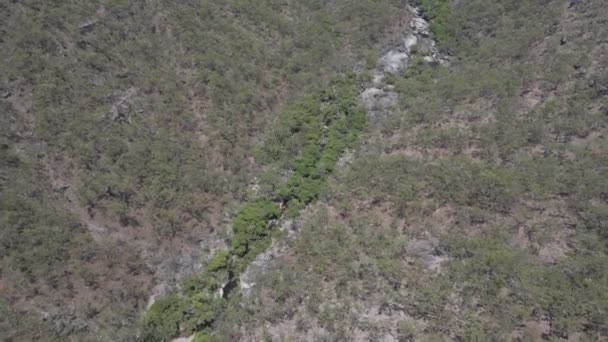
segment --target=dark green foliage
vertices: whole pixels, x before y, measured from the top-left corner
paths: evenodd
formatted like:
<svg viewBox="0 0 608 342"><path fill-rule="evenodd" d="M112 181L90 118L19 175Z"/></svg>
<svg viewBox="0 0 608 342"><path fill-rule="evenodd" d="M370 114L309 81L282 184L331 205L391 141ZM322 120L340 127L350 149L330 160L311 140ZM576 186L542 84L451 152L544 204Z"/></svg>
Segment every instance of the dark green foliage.
<svg viewBox="0 0 608 342"><path fill-rule="evenodd" d="M271 220L275 220L279 217L280 211L276 204L268 201L257 201L243 207L234 219L232 224L234 233L231 246L231 253L239 257L244 257L251 249L252 244L259 240L263 239L269 235L269 225Z"/></svg>
<svg viewBox="0 0 608 342"><path fill-rule="evenodd" d="M365 114L359 107L357 100L356 79L353 75L337 76L323 92L307 97L282 112L274 132L261 148L261 158L269 168L278 167L293 168L284 184L266 187L277 189L268 195L268 199L254 199L244 205L232 220L233 233L230 250L219 252L209 262L204 272L189 278L182 285L181 297L174 295L168 298L169 302L155 303L146 315L144 328L151 341L158 336L175 336L178 331L174 329L176 320L190 331L197 331L208 327L226 308L226 302L215 295L222 287L236 281L237 277L257 255L267 249L274 224L283 214L276 200L287 206L286 218L292 218L298 215L299 210L319 197L327 177L332 171L339 157L346 148L355 142L365 123ZM167 326L159 323L165 313L169 316ZM288 295L278 293L279 297ZM180 316L176 309L183 312Z"/></svg>
<svg viewBox="0 0 608 342"><path fill-rule="evenodd" d="M147 311L144 323L144 333L143 340L152 342L156 341L161 342L170 340L179 331L180 325L183 321L185 310L185 306L181 299L173 295L159 300Z"/></svg>
<svg viewBox="0 0 608 342"><path fill-rule="evenodd" d="M209 272L217 272L223 270L227 270L229 267L229 260L230 256L228 252L224 251L221 251L216 254L212 258L207 265L206 271Z"/></svg>
<svg viewBox="0 0 608 342"><path fill-rule="evenodd" d="M145 341L169 341L182 331L192 332L208 328L221 312L224 305L224 300L216 295L225 278L218 278L217 274L210 272L189 278L184 284L184 295L172 294L155 302L144 316L143 327Z"/></svg>
<svg viewBox="0 0 608 342"><path fill-rule="evenodd" d="M262 157L268 164L276 163L294 171L283 184L278 186L278 190L274 195L283 202L289 204L289 202L308 204L319 196L322 186L328 174L332 172L339 157L346 147L352 144L364 127L365 121L365 114L357 102L358 96L355 75L347 75L334 78L326 89L314 96L297 103L282 113L279 118L279 123L262 148Z"/></svg>
<svg viewBox="0 0 608 342"><path fill-rule="evenodd" d="M449 22L452 13L451 2L450 0L417 0L416 3L419 7L426 18L431 23L430 27L435 39L441 43L448 41L450 32Z"/></svg>

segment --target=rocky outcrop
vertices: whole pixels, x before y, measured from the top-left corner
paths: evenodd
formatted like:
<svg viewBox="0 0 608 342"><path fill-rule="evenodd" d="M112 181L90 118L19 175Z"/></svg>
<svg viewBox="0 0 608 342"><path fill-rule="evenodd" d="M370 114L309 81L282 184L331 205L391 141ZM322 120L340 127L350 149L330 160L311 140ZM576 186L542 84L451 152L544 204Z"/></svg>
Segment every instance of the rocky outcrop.
<svg viewBox="0 0 608 342"><path fill-rule="evenodd" d="M239 279L239 286L241 294L247 297L251 295L257 280L256 280L259 275L268 272L277 256L283 253L287 246L273 240L272 246L268 250L263 253L259 254L251 264L249 264L245 271L241 275ZM280 227L281 230L286 232L288 239L296 237L295 223L291 220L286 220Z"/></svg>
<svg viewBox="0 0 608 342"><path fill-rule="evenodd" d="M387 76L401 72L408 66L412 57L420 54L428 63L447 64L448 60L446 56L440 53L431 37L428 22L422 18L418 10L414 8L410 8L414 16L409 25L409 31L404 33L398 45L391 48L379 58L376 69L372 71L372 84L361 93L360 98L367 112L368 120L374 125L381 123L386 116L390 113L397 103L398 95L393 86L384 81ZM252 295L259 274L267 273L272 267L274 260L288 248L284 243L273 241L272 245L266 252L259 254L240 276L238 286L242 295L247 297ZM426 256L425 263L428 269L435 270L444 258L432 248L428 250L427 245L420 243L418 249ZM285 221L281 226L282 230L287 231L287 239L293 239L297 233L296 225L291 221Z"/></svg>
<svg viewBox="0 0 608 342"><path fill-rule="evenodd" d="M435 42L432 38L429 29L429 24L421 15L418 9L409 7L414 16L409 23L410 32L404 32L403 37L398 45L391 48L382 55L378 61L378 67L372 71L372 85L361 93L361 99L367 111L369 120L374 126L383 121L383 119L397 103L398 97L393 86L386 84L385 80L386 76L400 72L407 68L412 58L416 55L421 56L426 62L440 64L444 65L448 63L448 58L438 50Z"/></svg>
<svg viewBox="0 0 608 342"><path fill-rule="evenodd" d="M112 105L110 113L110 119L114 121L127 121L130 113L132 111L133 101L134 96L137 94L137 88L131 87L122 92L118 92L116 101Z"/></svg>

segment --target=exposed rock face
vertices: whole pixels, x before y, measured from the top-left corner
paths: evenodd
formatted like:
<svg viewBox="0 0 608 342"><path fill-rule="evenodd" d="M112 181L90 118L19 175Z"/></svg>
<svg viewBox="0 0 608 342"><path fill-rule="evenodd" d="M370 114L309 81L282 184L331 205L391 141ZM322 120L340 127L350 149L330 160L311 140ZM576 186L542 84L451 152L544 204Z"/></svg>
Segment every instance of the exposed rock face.
<svg viewBox="0 0 608 342"><path fill-rule="evenodd" d="M396 73L405 65L406 65L409 59L409 55L407 52L403 52L396 50L391 50L381 57L379 61L381 68L384 73L391 74Z"/></svg>
<svg viewBox="0 0 608 342"><path fill-rule="evenodd" d="M251 295L256 282L256 278L260 274L266 273L272 266L273 261L275 260L277 255L281 254L288 247L283 244L280 244L273 241L272 246L265 252L258 255L255 259L240 276L238 285L242 295L247 297ZM287 232L287 238L290 239L297 237L297 227L293 220L285 220L280 227L281 230Z"/></svg>
<svg viewBox="0 0 608 342"><path fill-rule="evenodd" d="M440 53L430 35L428 22L421 17L417 9L410 8L414 16L410 23L411 32L405 32L399 45L388 50L378 59L378 67L372 71L372 85L361 93L360 98L367 111L368 120L375 125L380 124L396 105L398 100L398 95L395 91L393 86L388 84L384 80L388 75L395 74L407 68L409 61L414 54L422 54L427 62L443 64L447 63L447 58ZM250 296L256 284L256 278L261 274L268 272L277 256L282 253L286 246L273 241L272 247L263 253L258 255L255 259L240 276L238 285L243 296ZM431 270L436 270L444 259L439 253L433 253L432 249L427 250L422 248L425 256L425 266ZM285 221L280 228L286 230L290 239L296 237L297 231L292 221ZM428 247L422 243L423 247Z"/></svg>
<svg viewBox="0 0 608 342"><path fill-rule="evenodd" d="M392 86L386 86L381 88L372 87L367 89L361 94L361 98L365 108L366 108L368 115L368 119L374 124L378 124L382 119L397 103L398 97Z"/></svg>
<svg viewBox="0 0 608 342"><path fill-rule="evenodd" d="M256 279L257 275L265 273L268 271L271 264L274 259L276 254L280 253L281 248L277 244L273 243L273 245L270 249L263 253L259 254L251 264L247 268L241 275L239 279L239 284L240 290L242 295L246 297L250 296L256 283Z"/></svg>
<svg viewBox="0 0 608 342"><path fill-rule="evenodd" d="M381 56L378 61L378 68L372 72L372 86L364 90L361 95L361 99L368 113L368 118L372 124L376 125L383 121L382 118L389 113L392 108L397 104L398 97L393 87L383 82L386 76L397 73L407 68L411 58L416 54L421 55L426 62L431 63L445 64L448 62L447 57L441 54L437 48L434 40L432 40L429 28L429 23L421 17L419 11L415 8L410 8L414 16L409 25L412 32L405 33L400 44L390 49Z"/></svg>

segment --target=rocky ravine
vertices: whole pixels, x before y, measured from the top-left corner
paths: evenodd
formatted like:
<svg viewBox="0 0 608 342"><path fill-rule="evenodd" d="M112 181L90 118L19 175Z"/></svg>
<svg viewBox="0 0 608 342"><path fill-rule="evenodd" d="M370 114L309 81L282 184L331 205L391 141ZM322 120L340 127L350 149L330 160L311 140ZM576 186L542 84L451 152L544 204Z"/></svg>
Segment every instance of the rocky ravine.
<svg viewBox="0 0 608 342"><path fill-rule="evenodd" d="M382 54L378 61L377 68L372 71L372 84L362 92L360 96L363 105L366 110L368 121L375 126L382 122L390 113L392 108L397 104L398 96L393 86L386 82L386 77L400 72L407 68L414 54L421 56L426 62L444 65L449 63L448 58L439 52L429 30L429 23L421 15L420 11L416 8L409 8L413 16L409 23L408 30L403 33L401 40L397 45L390 48ZM266 252L259 254L240 276L238 282L238 286L230 286L230 290L238 288L243 296L251 296L256 285L256 279L274 267L274 261L288 249L285 239L281 240L273 239L271 246ZM280 229L287 233L287 240L295 238L300 227L297 221L287 220L280 223ZM227 283L224 288L219 291L218 296L228 296L228 287ZM176 339L172 342L185 342L192 341L193 336ZM339 165L348 164L340 161Z"/></svg>
<svg viewBox="0 0 608 342"><path fill-rule="evenodd" d="M361 100L367 112L368 121L374 125L379 124L390 112L393 107L397 104L398 96L392 85L387 84L385 80L388 75L395 74L402 71L408 67L410 61L414 54L421 55L426 62L445 65L449 63L447 56L440 53L429 31L429 23L421 15L420 11L416 8L410 7L413 17L409 24L409 30L403 34L400 44L389 49L378 60L378 67L372 71L372 85L361 93ZM247 296L251 295L258 276L268 271L272 266L273 260L287 248L286 243L274 240L271 246L266 252L259 254L240 277L239 286L242 295ZM297 235L298 223L290 220L285 222L279 227L286 232L289 240Z"/></svg>
<svg viewBox="0 0 608 342"><path fill-rule="evenodd" d="M447 56L440 53L436 46L436 42L432 38L429 29L429 24L421 15L418 9L410 7L410 10L414 15L409 24L411 31L403 33L402 44L392 48L383 54L378 61L378 67L372 73L372 86L366 89L362 92L361 97L363 103L367 111L368 119L372 124L376 125L382 121L383 117L389 114L391 108L397 103L398 95L394 90L393 86L386 84L385 79L388 75L397 73L408 67L410 61L414 54L421 55L426 62L447 65L448 61Z"/></svg>

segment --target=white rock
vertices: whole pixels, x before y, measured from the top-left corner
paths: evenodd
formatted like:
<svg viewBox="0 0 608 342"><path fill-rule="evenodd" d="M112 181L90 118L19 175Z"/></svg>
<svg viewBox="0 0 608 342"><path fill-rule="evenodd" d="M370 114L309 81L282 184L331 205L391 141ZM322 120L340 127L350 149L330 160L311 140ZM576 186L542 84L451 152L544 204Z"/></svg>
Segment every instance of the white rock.
<svg viewBox="0 0 608 342"><path fill-rule="evenodd" d="M416 32L425 35L429 33L429 23L425 20L424 19L419 17L415 17L410 21L410 25L412 29Z"/></svg>
<svg viewBox="0 0 608 342"><path fill-rule="evenodd" d="M385 77L385 75L383 73L376 71L373 73L372 80L374 84L380 84L383 80Z"/></svg>
<svg viewBox="0 0 608 342"><path fill-rule="evenodd" d="M241 276L240 279L239 284L242 296L249 297L251 294L251 290L255 284L254 282L248 282L243 279L248 277L245 277Z"/></svg>
<svg viewBox="0 0 608 342"><path fill-rule="evenodd" d="M411 49L418 43L418 40L416 36L412 34L410 34L403 39L405 48L409 52L407 53L411 53Z"/></svg>
<svg viewBox="0 0 608 342"><path fill-rule="evenodd" d="M394 50L391 50L380 58L379 62L384 72L393 74L397 72L408 64L409 57L408 53Z"/></svg>

